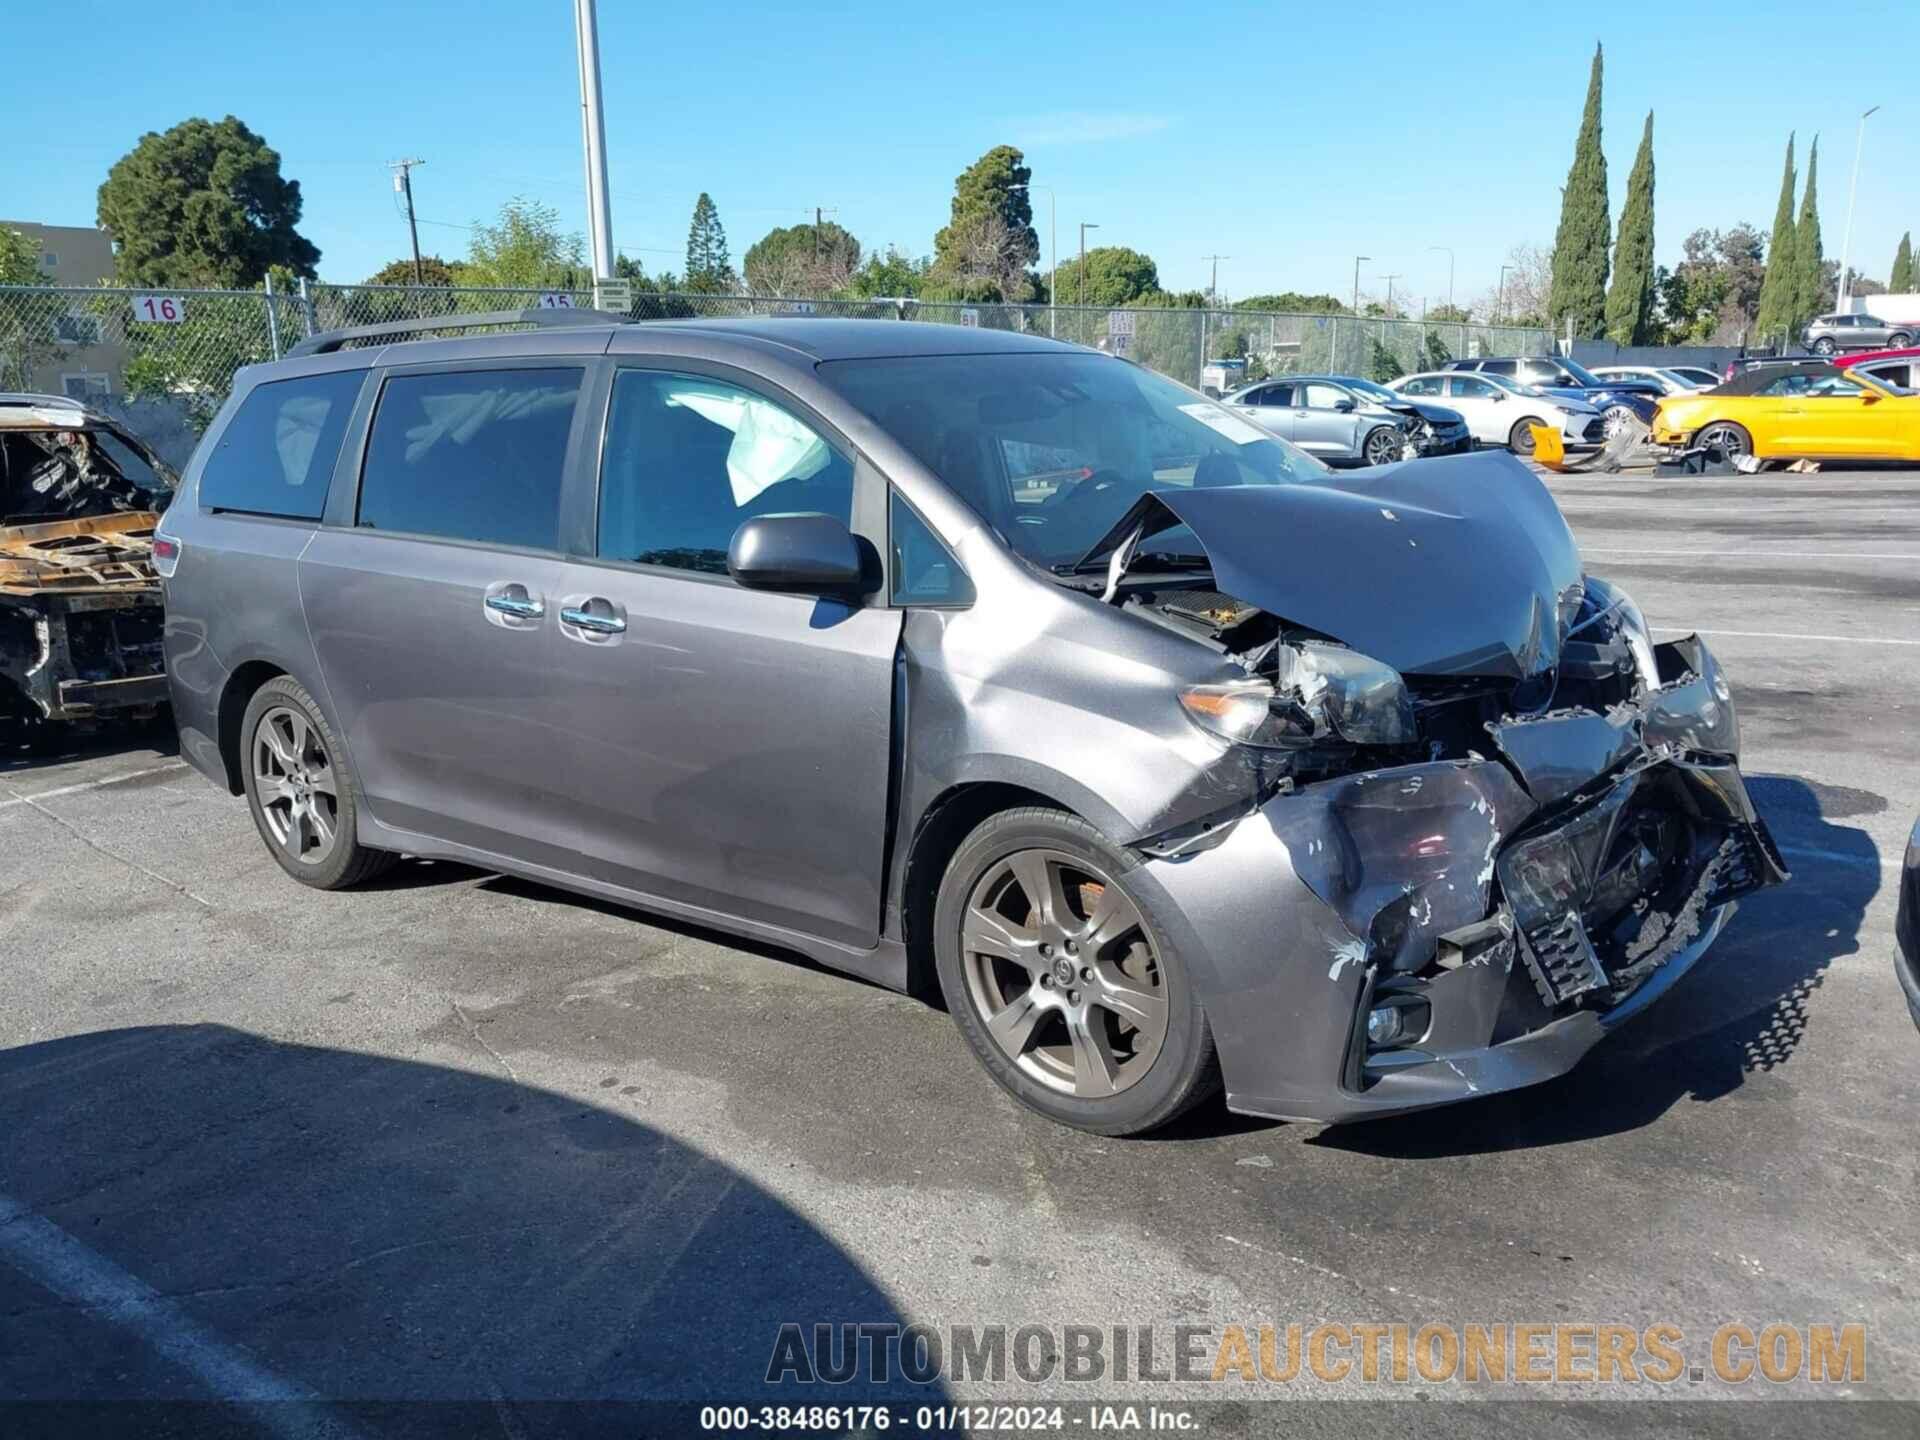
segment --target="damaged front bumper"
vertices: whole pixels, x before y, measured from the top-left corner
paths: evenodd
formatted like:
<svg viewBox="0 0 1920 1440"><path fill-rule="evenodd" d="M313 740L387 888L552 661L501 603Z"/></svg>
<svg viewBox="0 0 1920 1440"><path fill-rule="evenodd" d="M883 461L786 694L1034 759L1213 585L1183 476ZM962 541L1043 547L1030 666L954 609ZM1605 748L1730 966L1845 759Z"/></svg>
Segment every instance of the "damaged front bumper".
<svg viewBox="0 0 1920 1440"><path fill-rule="evenodd" d="M1143 844L1139 883L1160 888L1180 921L1222 1060L1232 1108L1246 1113L1334 1122L1388 1115L1529 1085L1567 1071L1609 1031L1663 995L1711 945L1739 897L1788 877L1737 769L1738 732L1726 686L1708 649L1695 638L1654 647L1662 683L1638 702L1506 721L1490 727L1494 755L1356 773L1276 796L1239 820L1178 842Z"/></svg>

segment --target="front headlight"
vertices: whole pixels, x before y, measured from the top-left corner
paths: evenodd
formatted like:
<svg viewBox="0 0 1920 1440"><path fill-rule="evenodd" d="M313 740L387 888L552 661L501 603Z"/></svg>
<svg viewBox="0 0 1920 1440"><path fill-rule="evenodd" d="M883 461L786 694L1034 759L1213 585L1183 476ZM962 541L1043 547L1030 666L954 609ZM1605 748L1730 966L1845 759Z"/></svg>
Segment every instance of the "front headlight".
<svg viewBox="0 0 1920 1440"><path fill-rule="evenodd" d="M1640 681L1647 690L1659 689L1660 682L1650 631L1636 603L1622 590L1605 580L1589 576L1584 579L1584 591L1580 608L1562 640L1570 640L1584 633L1592 643L1604 643L1616 637L1627 646Z"/></svg>
<svg viewBox="0 0 1920 1440"><path fill-rule="evenodd" d="M1229 742L1268 748L1299 749L1334 736L1351 744L1386 745L1409 743L1418 738L1410 698L1401 674L1382 662L1341 647L1315 642L1277 646L1275 680L1250 680L1187 687L1180 694L1181 705L1198 726Z"/></svg>

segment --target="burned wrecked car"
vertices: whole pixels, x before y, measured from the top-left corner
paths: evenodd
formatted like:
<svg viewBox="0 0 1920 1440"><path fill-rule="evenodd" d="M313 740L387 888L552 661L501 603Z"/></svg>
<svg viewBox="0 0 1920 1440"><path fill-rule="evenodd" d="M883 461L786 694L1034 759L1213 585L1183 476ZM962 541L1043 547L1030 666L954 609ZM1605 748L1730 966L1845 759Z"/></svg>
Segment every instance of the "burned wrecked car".
<svg viewBox="0 0 1920 1440"><path fill-rule="evenodd" d="M185 755L249 805L263 841L288 876L321 889L354 885L404 853L465 860L774 943L945 1004L991 1076L1034 1110L1103 1134L1144 1132L1219 1091L1244 1112L1339 1122L1461 1100L1550 1078L1670 987L1708 948L1742 895L1786 876L1737 770L1738 730L1725 679L1698 638L1656 645L1630 599L1584 569L1553 498L1508 455L1399 462L1347 481L1236 412L1125 361L1033 337L935 325L794 319L615 324L557 311L519 332L421 340L399 325L313 338L288 359L242 373L164 521L168 666Z"/></svg>
<svg viewBox="0 0 1920 1440"><path fill-rule="evenodd" d="M172 490L172 473L143 443L110 419L58 396L0 395L0 744L48 741L62 723L123 714L150 714L168 698L161 666L161 595L151 560L153 527Z"/></svg>

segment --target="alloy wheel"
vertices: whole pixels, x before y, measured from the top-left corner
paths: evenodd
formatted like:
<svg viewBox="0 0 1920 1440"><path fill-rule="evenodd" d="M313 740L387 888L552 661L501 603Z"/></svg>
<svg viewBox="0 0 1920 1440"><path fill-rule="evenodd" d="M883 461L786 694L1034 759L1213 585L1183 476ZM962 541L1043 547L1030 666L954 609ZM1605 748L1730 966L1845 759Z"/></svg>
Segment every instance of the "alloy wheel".
<svg viewBox="0 0 1920 1440"><path fill-rule="evenodd" d="M1694 444L1700 448L1717 448L1730 457L1746 453L1749 447L1746 435L1737 427L1724 423L1717 423L1708 426L1697 435Z"/></svg>
<svg viewBox="0 0 1920 1440"><path fill-rule="evenodd" d="M318 731L306 715L291 707L277 706L264 714L255 729L252 746L252 777L261 813L274 840L289 857L303 864L319 865L330 856L339 838L339 800L337 776Z"/></svg>
<svg viewBox="0 0 1920 1440"><path fill-rule="evenodd" d="M996 861L975 883L962 919L961 964L968 1000L996 1047L1026 1076L1056 1092L1081 1099L1101 1100L1126 1090L1146 1075L1166 1040L1168 1029L1166 982L1154 940L1139 909L1116 882L1083 859L1055 850L1023 849Z"/></svg>
<svg viewBox="0 0 1920 1440"><path fill-rule="evenodd" d="M1363 458L1369 466L1388 464L1399 458L1405 441L1398 433L1391 429L1383 427L1370 432L1363 444Z"/></svg>
<svg viewBox="0 0 1920 1440"><path fill-rule="evenodd" d="M1603 413L1603 434L1607 440L1614 439L1628 427L1636 418L1629 406L1617 405L1608 408Z"/></svg>

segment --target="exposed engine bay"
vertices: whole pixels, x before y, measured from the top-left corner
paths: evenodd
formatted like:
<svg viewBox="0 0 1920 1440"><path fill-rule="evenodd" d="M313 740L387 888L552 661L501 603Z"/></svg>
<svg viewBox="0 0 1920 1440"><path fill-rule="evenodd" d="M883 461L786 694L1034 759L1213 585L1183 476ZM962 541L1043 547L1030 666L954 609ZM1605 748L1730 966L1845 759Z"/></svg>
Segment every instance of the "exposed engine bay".
<svg viewBox="0 0 1920 1440"><path fill-rule="evenodd" d="M65 407L10 404L0 408L0 736L35 743L49 737L48 725L114 714L149 715L165 702L160 584L152 563L153 531L169 492L170 472L139 441L101 416Z"/></svg>
<svg viewBox="0 0 1920 1440"><path fill-rule="evenodd" d="M1229 675L1181 694L1190 718L1246 755L1255 777L1247 804L1139 843L1143 855L1177 860L1219 843L1255 810L1282 836L1297 876L1340 917L1348 937L1330 941L1328 979L1359 979L1344 1086L1365 1095L1393 1075L1473 1051L1490 1055L1581 1010L1606 1018L1671 961L1703 951L1737 897L1788 878L1785 867L1747 797L1737 769L1738 735L1727 688L1710 653L1695 638L1656 644L1633 601L1605 581L1582 575L1552 499L1531 476L1492 500L1371 483L1149 495L1098 546L1109 604L1218 650ZM1317 540L1277 562L1242 537L1284 532L1283 515ZM1471 557L1442 585L1463 540L1503 557L1498 572ZM1400 581L1426 567L1425 604L1405 604L1424 587Z"/></svg>

